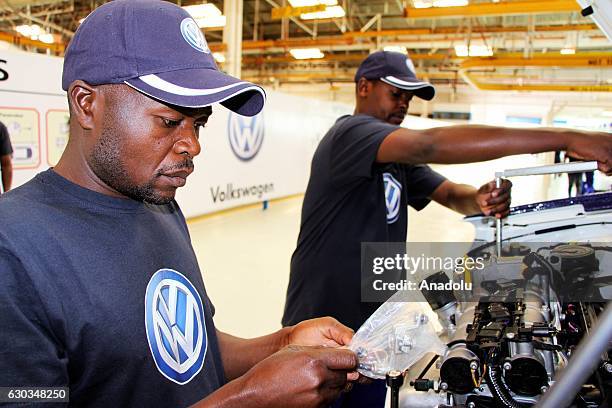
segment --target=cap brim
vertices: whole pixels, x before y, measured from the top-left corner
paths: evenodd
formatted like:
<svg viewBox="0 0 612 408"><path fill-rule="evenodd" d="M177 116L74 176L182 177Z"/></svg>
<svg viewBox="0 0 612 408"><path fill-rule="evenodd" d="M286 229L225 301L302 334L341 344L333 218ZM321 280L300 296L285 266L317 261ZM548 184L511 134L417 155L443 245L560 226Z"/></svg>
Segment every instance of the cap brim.
<svg viewBox="0 0 612 408"><path fill-rule="evenodd" d="M414 78L400 77L391 76L387 76L379 79L382 81L401 89L412 91L418 97L425 100L431 100L435 95L435 88L429 82L415 80Z"/></svg>
<svg viewBox="0 0 612 408"><path fill-rule="evenodd" d="M214 69L187 69L147 75L125 81L126 84L147 95L164 102L174 105L191 108L209 106L215 103L220 103L227 108L241 115L248 116L254 116L262 110L265 102L265 91L261 87L225 74Z"/></svg>

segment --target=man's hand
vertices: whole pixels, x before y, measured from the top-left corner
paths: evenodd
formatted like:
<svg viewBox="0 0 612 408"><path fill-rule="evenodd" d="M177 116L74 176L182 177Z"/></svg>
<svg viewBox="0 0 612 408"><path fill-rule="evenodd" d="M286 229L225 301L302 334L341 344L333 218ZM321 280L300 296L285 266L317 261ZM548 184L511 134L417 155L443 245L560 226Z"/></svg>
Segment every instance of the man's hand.
<svg viewBox="0 0 612 408"><path fill-rule="evenodd" d="M317 346L336 347L344 346L349 344L354 334L353 330L343 325L335 319L331 317L325 317L303 321L290 328L287 337L287 345Z"/></svg>
<svg viewBox="0 0 612 408"><path fill-rule="evenodd" d="M309 347L290 345L258 363L242 377L236 381L241 382L244 397L255 406L268 407L323 407L332 403L347 386L347 373L354 370L357 364L357 356L349 350L320 347Z"/></svg>
<svg viewBox="0 0 612 408"><path fill-rule="evenodd" d="M602 172L608 175L612 175L612 134L601 132L583 132L580 136L571 138L566 149L566 155L570 156L574 158L587 161L590 160L598 160L598 169Z"/></svg>
<svg viewBox="0 0 612 408"><path fill-rule="evenodd" d="M287 345L312 346L337 347L345 346L349 344L354 334L353 330L345 326L332 317L324 317L303 321L290 328L287 338ZM356 381L363 382L365 381L356 370L346 374L349 381Z"/></svg>
<svg viewBox="0 0 612 408"><path fill-rule="evenodd" d="M493 215L497 218L502 218L508 215L511 201L511 190L512 184L509 180L503 179L500 189L495 187L495 181L492 181L480 187L476 195L476 202L483 214L488 215Z"/></svg>

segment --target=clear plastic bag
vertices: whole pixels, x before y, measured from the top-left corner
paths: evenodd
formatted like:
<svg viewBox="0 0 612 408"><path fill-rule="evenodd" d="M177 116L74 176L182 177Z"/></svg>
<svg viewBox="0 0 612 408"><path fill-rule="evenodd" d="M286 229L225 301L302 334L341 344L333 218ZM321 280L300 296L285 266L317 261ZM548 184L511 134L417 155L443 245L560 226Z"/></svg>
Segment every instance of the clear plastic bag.
<svg viewBox="0 0 612 408"><path fill-rule="evenodd" d="M405 302L394 295L390 300L381 305L360 328L354 336L349 347L358 356L359 362L358 371L365 376L377 379L384 379L389 370L405 371L429 352L443 354L446 347L435 332L440 326L437 322L437 317L427 302Z"/></svg>

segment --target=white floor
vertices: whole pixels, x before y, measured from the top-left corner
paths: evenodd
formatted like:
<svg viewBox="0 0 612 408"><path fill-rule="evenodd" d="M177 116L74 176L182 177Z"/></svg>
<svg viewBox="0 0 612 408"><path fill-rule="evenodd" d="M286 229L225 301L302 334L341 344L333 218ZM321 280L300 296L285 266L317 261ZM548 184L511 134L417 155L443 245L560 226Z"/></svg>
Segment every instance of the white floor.
<svg viewBox="0 0 612 408"><path fill-rule="evenodd" d="M280 324L289 272L289 262L298 236L302 196L272 202L265 212L259 205L209 216L189 223L194 248L198 257L209 296L216 307L215 323L220 330L243 337L251 337L265 334L280 328ZM469 224L462 222L462 215L433 203L419 213L410 210L408 240L424 242L433 241L472 242L473 232ZM491 179L495 170L530 166L553 162L550 155L525 155L472 165L435 166L436 169L452 180L478 186ZM566 177L556 178L538 176L513 180L513 205L539 201L549 198L563 198L566 190Z"/></svg>

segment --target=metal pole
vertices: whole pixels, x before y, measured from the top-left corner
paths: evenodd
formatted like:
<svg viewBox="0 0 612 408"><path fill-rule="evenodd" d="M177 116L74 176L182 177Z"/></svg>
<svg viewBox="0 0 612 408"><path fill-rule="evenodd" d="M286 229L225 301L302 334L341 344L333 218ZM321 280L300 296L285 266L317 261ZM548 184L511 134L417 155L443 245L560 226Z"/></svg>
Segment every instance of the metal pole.
<svg viewBox="0 0 612 408"><path fill-rule="evenodd" d="M602 353L608 349L612 340L612 302L609 301L604 311L600 316L595 326L592 330L589 336L585 336L572 356L566 368L562 370L556 381L552 386L543 396L536 405L539 408L558 408L570 406L581 387L595 369L601 358Z"/></svg>
<svg viewBox="0 0 612 408"><path fill-rule="evenodd" d="M502 237L502 219L496 217L495 221L496 223L496 247L497 257L499 258L501 257ZM496 172L495 182L496 188L500 188L501 186L501 181L502 179L498 172L497 174Z"/></svg>
<svg viewBox="0 0 612 408"><path fill-rule="evenodd" d="M228 74L237 77L241 76L242 55L243 23L243 0L224 0L224 7L223 12L226 16L227 23L223 31L223 41L227 46L227 52L226 63L224 67Z"/></svg>
<svg viewBox="0 0 612 408"><path fill-rule="evenodd" d="M572 173L597 170L599 164L595 161L591 161L589 162L577 162L533 167L514 169L509 169L495 173L495 182L496 188L500 188L502 179L504 177L526 176L533 175L540 175L564 173ZM502 219L496 218L495 222L496 236L496 250L498 258L501 257L502 239Z"/></svg>
<svg viewBox="0 0 612 408"><path fill-rule="evenodd" d="M392 370L387 373L386 378L386 383L390 390L390 408L399 408L399 392L404 380L403 373L395 370Z"/></svg>

